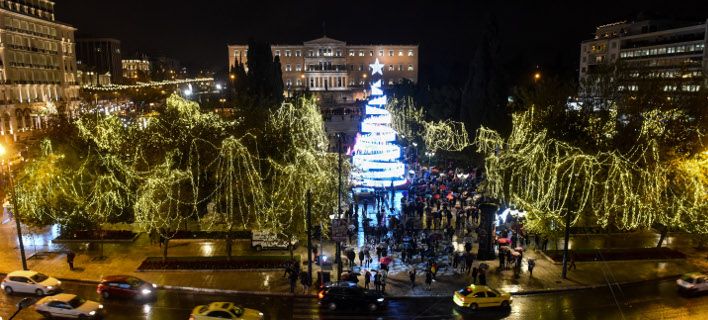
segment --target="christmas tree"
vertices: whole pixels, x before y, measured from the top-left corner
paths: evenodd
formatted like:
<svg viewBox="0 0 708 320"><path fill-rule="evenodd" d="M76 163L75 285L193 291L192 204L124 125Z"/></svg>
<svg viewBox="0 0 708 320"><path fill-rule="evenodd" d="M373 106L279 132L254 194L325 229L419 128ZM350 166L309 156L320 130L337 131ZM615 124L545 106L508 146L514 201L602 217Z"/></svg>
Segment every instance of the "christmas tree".
<svg viewBox="0 0 708 320"><path fill-rule="evenodd" d="M361 124L361 129L352 152L354 169L352 175L352 185L359 187L365 187L382 188L406 184L405 173L405 166L401 160L401 148L395 144L397 134L391 125L391 114L385 109L387 98L382 89L383 65L376 59L375 63L370 65L372 72L371 93L365 109L365 116Z"/></svg>

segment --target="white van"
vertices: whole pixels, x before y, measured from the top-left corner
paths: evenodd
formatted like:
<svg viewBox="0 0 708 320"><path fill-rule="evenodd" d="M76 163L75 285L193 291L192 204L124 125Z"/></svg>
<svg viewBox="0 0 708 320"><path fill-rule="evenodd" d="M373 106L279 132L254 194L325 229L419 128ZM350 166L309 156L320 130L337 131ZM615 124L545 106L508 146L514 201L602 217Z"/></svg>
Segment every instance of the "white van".
<svg viewBox="0 0 708 320"><path fill-rule="evenodd" d="M285 250L289 249L288 241L278 237L276 233L268 231L252 231L251 245L253 249L254 248L259 251L266 249L276 249ZM297 246L298 240L294 239L290 244L294 248Z"/></svg>

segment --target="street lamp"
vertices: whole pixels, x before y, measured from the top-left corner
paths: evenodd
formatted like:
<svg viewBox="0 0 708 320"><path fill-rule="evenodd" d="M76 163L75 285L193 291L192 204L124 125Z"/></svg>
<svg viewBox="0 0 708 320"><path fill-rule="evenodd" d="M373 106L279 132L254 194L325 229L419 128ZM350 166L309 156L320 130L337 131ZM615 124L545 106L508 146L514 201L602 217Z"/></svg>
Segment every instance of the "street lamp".
<svg viewBox="0 0 708 320"><path fill-rule="evenodd" d="M7 157L7 167L10 186L10 189L12 193L11 199L13 216L16 223L17 234L21 256L21 259L23 270L28 270L22 236L20 217L19 207L17 204L17 200L16 191L13 179L11 168L11 161L10 157ZM9 152L0 144L0 159Z"/></svg>

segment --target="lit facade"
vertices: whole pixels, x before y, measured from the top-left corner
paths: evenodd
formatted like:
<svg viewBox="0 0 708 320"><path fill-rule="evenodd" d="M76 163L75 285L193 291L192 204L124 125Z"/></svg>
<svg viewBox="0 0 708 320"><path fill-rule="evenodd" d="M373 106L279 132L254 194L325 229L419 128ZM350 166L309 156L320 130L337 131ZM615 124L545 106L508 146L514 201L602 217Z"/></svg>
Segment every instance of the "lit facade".
<svg viewBox="0 0 708 320"><path fill-rule="evenodd" d="M705 75L708 71L708 56L705 49L708 42L708 23L680 24L670 21L656 20L647 20L636 22L619 22L597 27L594 39L581 42L579 78L582 85L590 75L607 65L615 64L624 69L623 80L615 82L619 91L633 92L639 90L644 80L659 79L662 84L660 89L668 93L689 93L707 89L708 83Z"/></svg>
<svg viewBox="0 0 708 320"><path fill-rule="evenodd" d="M0 1L0 140L5 143L10 143L29 135L33 130L44 128L48 116L62 109L69 111L78 104L79 89L76 77L77 68L75 52L74 33L76 29L71 26L54 21L54 2L43 0L28 0L24 1Z"/></svg>
<svg viewBox="0 0 708 320"><path fill-rule="evenodd" d="M128 79L132 79L145 80L149 77L151 69L151 64L149 60L145 59L122 59L122 73L124 78Z"/></svg>
<svg viewBox="0 0 708 320"><path fill-rule="evenodd" d="M271 45L273 56L279 56L284 86L288 92L300 90L307 90L318 93L329 92L334 103L345 103L354 99L363 99L370 82L367 67L377 58L385 67L385 73L382 81L384 85L392 85L405 79L416 83L418 79L418 45L356 45L325 37L295 45ZM247 45L228 45L230 71L238 63L247 64Z"/></svg>

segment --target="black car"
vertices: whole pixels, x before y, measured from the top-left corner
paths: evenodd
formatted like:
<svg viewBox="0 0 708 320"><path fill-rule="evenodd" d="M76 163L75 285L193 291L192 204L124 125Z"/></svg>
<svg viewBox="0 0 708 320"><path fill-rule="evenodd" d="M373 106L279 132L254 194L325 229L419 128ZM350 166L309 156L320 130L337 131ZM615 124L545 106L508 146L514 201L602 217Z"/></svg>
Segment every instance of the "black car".
<svg viewBox="0 0 708 320"><path fill-rule="evenodd" d="M318 293L319 303L322 306L330 310L335 310L339 308L365 308L366 310L373 311L385 306L384 294L364 289L353 283L338 283L326 287Z"/></svg>

